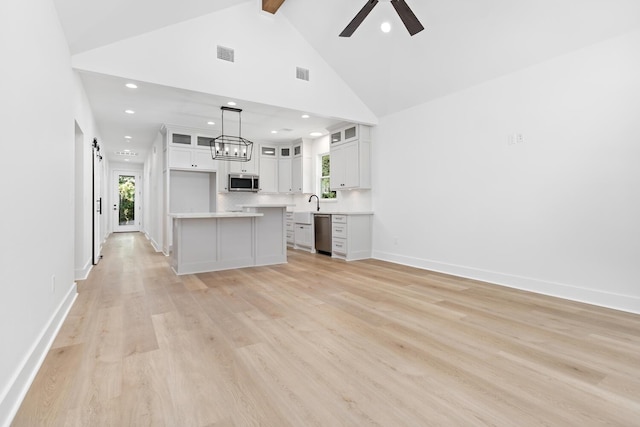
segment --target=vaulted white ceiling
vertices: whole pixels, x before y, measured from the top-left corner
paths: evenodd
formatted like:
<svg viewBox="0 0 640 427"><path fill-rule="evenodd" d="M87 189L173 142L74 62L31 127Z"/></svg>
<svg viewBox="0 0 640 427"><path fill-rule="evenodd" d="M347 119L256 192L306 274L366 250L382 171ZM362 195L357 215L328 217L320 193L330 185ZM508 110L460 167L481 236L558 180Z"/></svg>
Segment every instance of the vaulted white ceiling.
<svg viewBox="0 0 640 427"><path fill-rule="evenodd" d="M299 37L302 43L344 82L347 89L337 88L340 92L352 92L347 98L357 97L368 110L378 117L400 111L618 35L640 26L640 0L406 0L427 29L413 37L408 35L392 6L381 1L350 39L337 36L367 0L287 0L272 20L277 25L290 27L294 31L279 33L262 25L248 25L240 15L224 12L230 8L248 14L260 10L260 0L138 0L134 1L114 0L107 2L96 0L55 0L61 22L75 58L96 56L93 51L114 50L118 42L208 14L212 16L236 16L236 26L226 32L224 37L232 43L236 39L254 39L254 52L249 45L242 55L264 58L266 31L279 34L270 37L268 47L275 52L287 46L286 40L277 37ZM107 92L100 89L100 74L92 74L86 91L97 114L97 121L103 133L117 124L103 120L98 106ZM265 60L251 77L252 84L271 84L262 80L265 69L278 67L276 61ZM382 21L391 22L392 32L386 35L378 29ZM167 84L180 90L193 88L186 84ZM265 99L253 99L244 92L243 99L262 103ZM362 119L342 114L333 119ZM168 111L173 100L165 90ZM230 93L214 93L207 89L209 95L234 95ZM296 112L303 104L290 106ZM332 119L329 114L324 119Z"/></svg>

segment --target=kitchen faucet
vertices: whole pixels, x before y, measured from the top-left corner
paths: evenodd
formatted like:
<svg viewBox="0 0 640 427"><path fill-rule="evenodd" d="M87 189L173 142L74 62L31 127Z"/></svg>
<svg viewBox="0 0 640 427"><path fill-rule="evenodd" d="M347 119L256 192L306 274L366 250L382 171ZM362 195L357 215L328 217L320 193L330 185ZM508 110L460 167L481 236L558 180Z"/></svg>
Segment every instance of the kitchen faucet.
<svg viewBox="0 0 640 427"><path fill-rule="evenodd" d="M309 202L310 204L312 199L314 196L317 200L317 211L321 210L320 209L319 203L319 199L317 195L313 194L314 195L311 195L309 199Z"/></svg>

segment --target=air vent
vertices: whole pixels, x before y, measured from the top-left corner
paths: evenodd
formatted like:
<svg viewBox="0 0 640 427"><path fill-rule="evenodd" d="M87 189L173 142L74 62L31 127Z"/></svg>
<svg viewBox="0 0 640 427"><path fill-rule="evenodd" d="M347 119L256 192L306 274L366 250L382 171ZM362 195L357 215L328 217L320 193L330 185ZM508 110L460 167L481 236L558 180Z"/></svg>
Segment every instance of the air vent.
<svg viewBox="0 0 640 427"><path fill-rule="evenodd" d="M138 154L137 152L125 151L116 151L115 153L116 155L125 156L129 156L134 157L132 156L137 156Z"/></svg>
<svg viewBox="0 0 640 427"><path fill-rule="evenodd" d="M230 62L235 62L235 59L234 50L230 48L225 47L218 45L217 48L217 58L223 60Z"/></svg>
<svg viewBox="0 0 640 427"><path fill-rule="evenodd" d="M298 67L296 67L296 78L301 80L308 81L309 81L309 70L304 68Z"/></svg>

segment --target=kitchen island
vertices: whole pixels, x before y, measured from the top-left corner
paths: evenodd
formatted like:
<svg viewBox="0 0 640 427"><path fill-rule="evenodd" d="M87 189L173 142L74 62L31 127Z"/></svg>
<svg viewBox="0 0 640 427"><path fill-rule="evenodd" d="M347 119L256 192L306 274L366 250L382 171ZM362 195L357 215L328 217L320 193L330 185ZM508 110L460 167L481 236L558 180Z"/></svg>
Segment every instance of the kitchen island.
<svg viewBox="0 0 640 427"><path fill-rule="evenodd" d="M272 264L287 263L286 246L284 242L284 219L279 232L273 227L279 223L275 220L275 212L268 212L273 221L263 221L264 213L254 210L247 212L187 213L169 214L173 221L173 243L171 257L171 265L176 274L180 275Z"/></svg>
<svg viewBox="0 0 640 427"><path fill-rule="evenodd" d="M256 256L256 265L269 265L287 262L286 225L286 210L288 205L282 204L253 204L238 206L246 213L256 213L261 215L256 221L256 235L257 239Z"/></svg>

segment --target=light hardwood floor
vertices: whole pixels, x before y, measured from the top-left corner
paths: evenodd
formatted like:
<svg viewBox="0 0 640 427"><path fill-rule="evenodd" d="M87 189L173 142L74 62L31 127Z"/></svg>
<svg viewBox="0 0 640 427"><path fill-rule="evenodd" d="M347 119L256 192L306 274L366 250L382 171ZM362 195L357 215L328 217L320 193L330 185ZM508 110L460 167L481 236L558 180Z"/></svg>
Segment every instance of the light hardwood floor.
<svg viewBox="0 0 640 427"><path fill-rule="evenodd" d="M79 295L15 420L14 426L364 426L485 426L559 426L640 425L640 316L634 315L373 260L349 263L291 250L289 264L178 277L172 273L164 256L154 253L142 234L114 234L104 247L104 259L79 286Z"/></svg>

